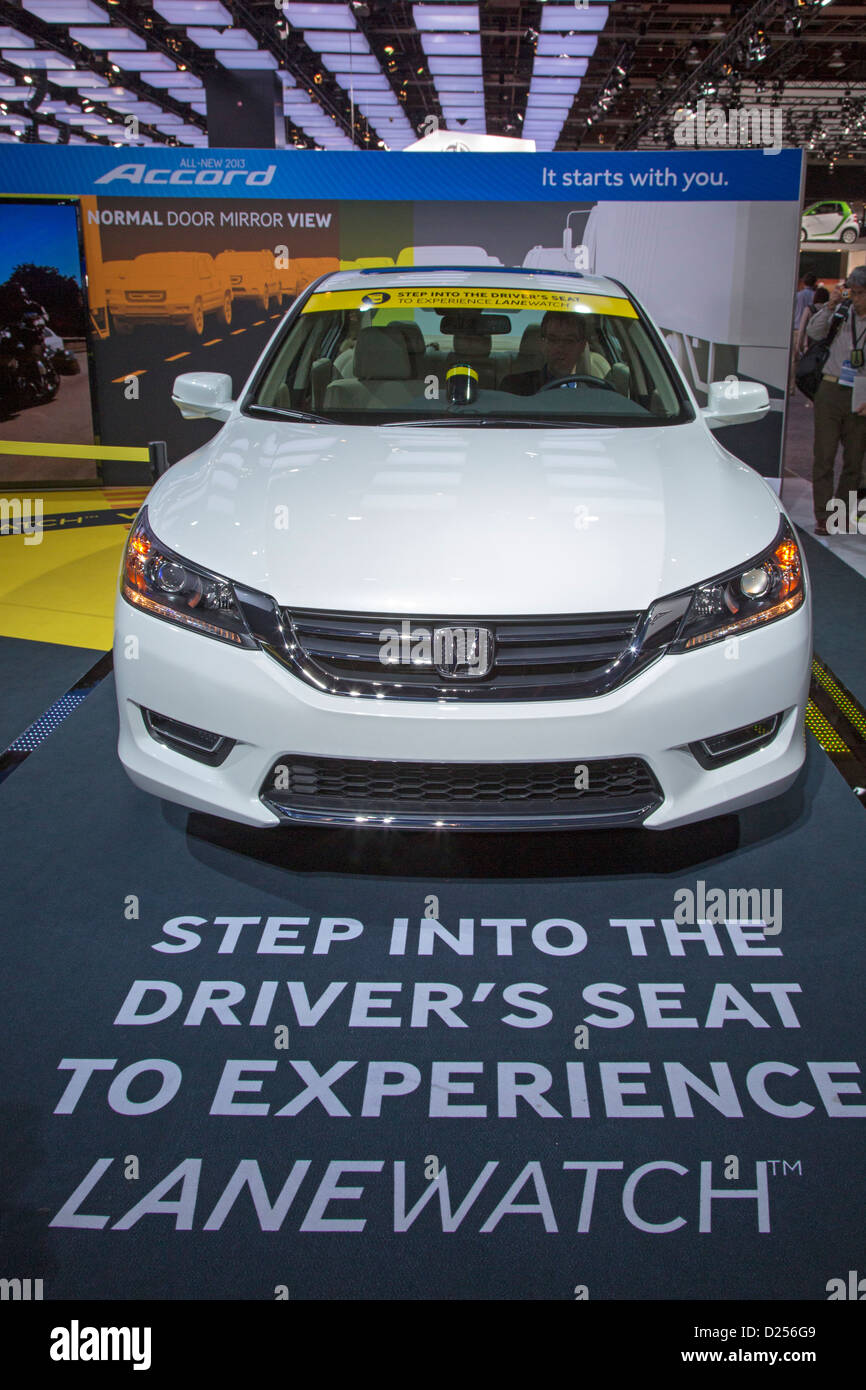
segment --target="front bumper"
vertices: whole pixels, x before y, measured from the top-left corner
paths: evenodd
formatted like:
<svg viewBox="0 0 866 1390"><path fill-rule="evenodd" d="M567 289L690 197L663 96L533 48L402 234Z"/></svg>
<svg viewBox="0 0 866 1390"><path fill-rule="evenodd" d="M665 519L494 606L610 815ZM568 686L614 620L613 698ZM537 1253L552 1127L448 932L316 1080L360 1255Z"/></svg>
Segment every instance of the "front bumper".
<svg viewBox="0 0 866 1390"><path fill-rule="evenodd" d="M118 596L115 629L115 671L120 721L119 756L130 778L143 790L201 811L259 827L289 823L389 825L393 828L516 829L552 826L544 817L501 818L487 808L480 817L450 806L443 815L401 817L396 803L391 814L365 817L363 803L353 815L270 809L261 795L265 780L279 758L297 756L437 764L584 763L599 759L640 758L647 764L664 797L642 822L647 828L666 829L740 809L786 791L806 757L803 724L812 665L809 591L799 611L740 638L735 646L724 641L681 655L664 657L616 690L596 698L527 703L456 705L326 695L296 677L260 650L240 650L140 612ZM146 729L142 708L234 739L234 746L220 766L207 766L156 741ZM709 771L701 767L687 745L779 713L784 716L773 742L737 760ZM594 824L579 813L556 817L557 829ZM635 822L607 817L595 825Z"/></svg>
<svg viewBox="0 0 866 1390"><path fill-rule="evenodd" d="M176 300L167 301L109 302L109 310L113 317L134 321L138 324L155 324L169 322L173 324L182 323L192 315L193 303L192 299L183 302Z"/></svg>

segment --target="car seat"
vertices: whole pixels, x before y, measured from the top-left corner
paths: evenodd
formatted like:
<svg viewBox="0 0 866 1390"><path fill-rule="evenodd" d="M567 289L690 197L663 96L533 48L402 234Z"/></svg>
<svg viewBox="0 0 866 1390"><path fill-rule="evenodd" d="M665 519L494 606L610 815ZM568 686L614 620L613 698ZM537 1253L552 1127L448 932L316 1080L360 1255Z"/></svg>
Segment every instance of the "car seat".
<svg viewBox="0 0 866 1390"><path fill-rule="evenodd" d="M323 408L326 389L336 374L335 363L328 358L318 358L312 364L310 370L310 381L313 411L319 411Z"/></svg>
<svg viewBox="0 0 866 1390"><path fill-rule="evenodd" d="M399 407L423 394L424 383L422 378L413 377L409 353L402 335L391 334L385 328L371 327L360 330L354 354L353 377L332 380L325 389L323 406L326 412L330 409L354 409Z"/></svg>
<svg viewBox="0 0 866 1390"><path fill-rule="evenodd" d="M385 331L405 344L409 355L410 369L412 377L419 377L423 375L423 365L426 346L423 333L419 325L413 321L395 320L385 326Z"/></svg>
<svg viewBox="0 0 866 1390"><path fill-rule="evenodd" d="M517 355L514 361L512 369L514 373L524 373L541 369L544 362L544 358L541 341L541 328L540 323L531 323L524 330Z"/></svg>
<svg viewBox="0 0 866 1390"><path fill-rule="evenodd" d="M619 393L626 397L630 395L631 372L627 364L620 362L615 362L611 367L606 379Z"/></svg>

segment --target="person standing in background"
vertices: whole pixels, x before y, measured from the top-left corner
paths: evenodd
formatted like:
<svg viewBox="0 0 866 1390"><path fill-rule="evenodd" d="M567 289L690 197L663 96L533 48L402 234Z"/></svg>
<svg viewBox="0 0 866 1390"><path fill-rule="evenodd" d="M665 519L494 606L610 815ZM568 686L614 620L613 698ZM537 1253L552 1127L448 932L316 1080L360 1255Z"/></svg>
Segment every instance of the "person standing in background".
<svg viewBox="0 0 866 1390"><path fill-rule="evenodd" d="M815 297L812 303L804 308L798 325L795 325L795 337L791 363L791 391L796 390L796 369L798 362L809 345L806 329L814 314L829 301L829 291L823 286L818 286L815 291ZM804 400L803 404L806 409L813 409L811 401Z"/></svg>
<svg viewBox="0 0 866 1390"><path fill-rule="evenodd" d="M838 284L830 291L828 303L814 313L806 328L807 338L814 343L824 339L830 331L834 315L843 319L835 333L825 365L823 376L814 400L814 426L813 498L816 535L827 535L828 504L834 495L842 496L847 506L849 491L859 493L866 446L866 405L853 410L853 388L855 379L866 377L866 266L858 266L851 271L844 285ZM835 460L840 440L842 445L843 463L837 495L834 491ZM843 299L848 301L847 315Z"/></svg>
<svg viewBox="0 0 866 1390"><path fill-rule="evenodd" d="M796 292L795 299L793 324L795 331L801 321L803 309L813 303L817 276L810 271L803 278L803 286Z"/></svg>
<svg viewBox="0 0 866 1390"><path fill-rule="evenodd" d="M813 315L819 309L826 305L829 299L829 291L823 286L819 286L815 289L813 302L803 309L799 322L795 326L795 347L794 352L795 360L799 358L806 349L808 343L806 328Z"/></svg>
<svg viewBox="0 0 866 1390"><path fill-rule="evenodd" d="M803 278L803 286L795 293L792 330L793 334L792 343L791 366L789 380L789 394L793 394L795 390L795 370L797 358L801 354L798 350L798 341L804 312L812 307L814 299L816 282L816 275L809 271Z"/></svg>

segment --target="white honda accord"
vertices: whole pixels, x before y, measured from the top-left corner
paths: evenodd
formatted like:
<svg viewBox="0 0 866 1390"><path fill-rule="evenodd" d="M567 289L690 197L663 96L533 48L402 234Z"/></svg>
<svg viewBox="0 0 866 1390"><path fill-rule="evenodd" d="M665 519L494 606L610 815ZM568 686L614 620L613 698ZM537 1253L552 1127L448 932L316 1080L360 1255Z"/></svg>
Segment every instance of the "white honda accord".
<svg viewBox="0 0 866 1390"><path fill-rule="evenodd" d="M215 437L159 478L132 528L122 568L114 644L122 762L136 786L182 805L255 826L307 824L494 830L629 826L669 828L742 808L786 791L802 766L812 642L808 577L792 527L769 484L716 442L715 429L761 419L770 407L764 385L731 379L713 384L701 409L651 319L624 286L608 278L527 270L395 267L330 274L311 285L284 318L236 400L229 376L195 372L177 378L172 396L184 416L224 421Z"/></svg>

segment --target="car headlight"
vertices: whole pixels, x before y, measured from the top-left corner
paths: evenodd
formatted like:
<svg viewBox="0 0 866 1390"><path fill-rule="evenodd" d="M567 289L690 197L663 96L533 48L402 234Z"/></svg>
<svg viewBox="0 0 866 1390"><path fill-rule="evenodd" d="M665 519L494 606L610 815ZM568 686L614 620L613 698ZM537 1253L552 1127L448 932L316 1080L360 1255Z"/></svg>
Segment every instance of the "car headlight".
<svg viewBox="0 0 866 1390"><path fill-rule="evenodd" d="M766 551L744 564L686 593L660 600L650 611L646 628L650 647L660 638L672 653L684 652L736 636L790 614L801 606L805 598L804 573L799 547L789 524L784 519L775 541ZM682 621L673 628L672 621L684 613Z"/></svg>
<svg viewBox="0 0 866 1390"><path fill-rule="evenodd" d="M160 543L147 524L147 509L143 508L128 538L121 575L121 590L124 598L134 606L154 616L237 646L250 648L258 645L249 630L230 581L185 560Z"/></svg>

